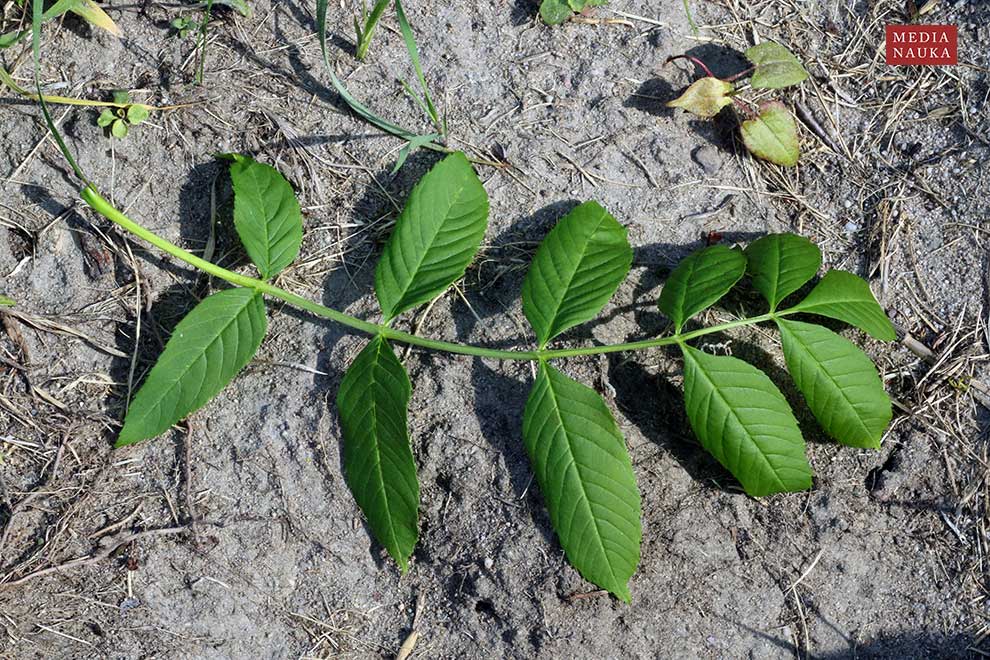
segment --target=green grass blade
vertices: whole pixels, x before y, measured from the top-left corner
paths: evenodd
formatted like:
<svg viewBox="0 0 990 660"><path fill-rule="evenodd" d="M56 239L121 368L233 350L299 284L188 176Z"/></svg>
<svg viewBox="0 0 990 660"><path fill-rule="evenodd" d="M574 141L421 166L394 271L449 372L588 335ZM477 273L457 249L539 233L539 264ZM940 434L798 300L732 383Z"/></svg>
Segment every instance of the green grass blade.
<svg viewBox="0 0 990 660"><path fill-rule="evenodd" d="M245 156L233 155L230 172L234 196L234 222L236 230L249 256L258 269L263 279L271 279L294 261L298 254L303 234L301 211L293 189L287 180L274 168Z"/></svg>
<svg viewBox="0 0 990 660"><path fill-rule="evenodd" d="M873 295L868 283L860 277L846 271L832 270L823 277L806 298L793 307L792 310L815 314L842 321L855 326L879 340L886 341L893 341L898 337L889 319Z"/></svg>
<svg viewBox="0 0 990 660"><path fill-rule="evenodd" d="M769 301L771 312L785 298L799 289L817 273L821 265L822 257L820 249L807 239L796 234L769 234L751 243L745 250L747 261L747 273L751 277L754 287Z"/></svg>
<svg viewBox="0 0 990 660"><path fill-rule="evenodd" d="M714 304L726 294L745 273L746 259L741 251L731 249L723 245L714 245L694 253L682 260L670 275L662 289L658 304L661 311L673 321L675 330L679 333L684 323L696 314Z"/></svg>
<svg viewBox="0 0 990 660"><path fill-rule="evenodd" d="M375 272L375 290L387 323L404 311L434 298L463 275L479 247L487 226L489 206L487 194L472 166L462 152L455 152L437 163L414 187L386 245Z"/></svg>
<svg viewBox="0 0 990 660"><path fill-rule="evenodd" d="M32 7L32 49L34 61L34 76L39 102L46 125L51 133L64 157L72 169L75 175L83 181L89 183L81 169L72 155L60 133L57 129L51 116L44 96L41 91L40 74L40 34L43 12L43 0L33 0Z"/></svg>
<svg viewBox="0 0 990 660"><path fill-rule="evenodd" d="M378 541L382 544L404 572L417 541L419 490L407 425L407 407L411 392L411 385L407 373L386 340L380 336L374 338L355 359L345 375L338 392L337 403L343 431L344 467L347 483Z"/></svg>
<svg viewBox="0 0 990 660"><path fill-rule="evenodd" d="M208 29L209 23L211 19L213 0L206 0L205 4L204 15L200 25L199 36L199 60L195 80L196 85L202 85L204 78L207 47Z"/></svg>
<svg viewBox="0 0 990 660"><path fill-rule="evenodd" d="M805 490L812 486L812 472L805 455L805 444L793 414L782 394L764 373L747 363L732 357L710 355L686 345L681 345L685 361L684 374L685 405L691 426L704 448L738 479L747 493L755 497L781 492Z"/></svg>
<svg viewBox="0 0 990 660"><path fill-rule="evenodd" d="M422 68L413 31L407 19L400 0L394 0L398 20L405 44L422 90L427 113L440 134L444 134L444 126L432 101Z"/></svg>
<svg viewBox="0 0 990 660"><path fill-rule="evenodd" d="M366 56L373 38L375 30L385 10L391 2L391 0L377 0L371 11L365 18L363 28L358 31L358 41L356 49L356 55L357 59L363 61Z"/></svg>
<svg viewBox="0 0 990 660"><path fill-rule="evenodd" d="M631 600L628 582L640 559L641 511L640 496L624 439L607 406L595 391L571 379L546 363L542 363L526 405L523 422L524 442L554 528L569 561L585 578L627 602Z"/></svg>
<svg viewBox="0 0 990 660"><path fill-rule="evenodd" d="M778 319L777 324L781 332L783 351L788 370L816 418L828 434L842 444L862 448L879 448L881 439L892 418L891 403L875 367L869 357L859 348L848 340L821 326L790 320Z"/></svg>
<svg viewBox="0 0 990 660"><path fill-rule="evenodd" d="M594 318L609 300L628 273L632 260L632 250L628 242L626 229L597 202L588 202L577 207L556 224L540 245L523 285L522 295L524 313L534 329L541 349L553 338L570 328Z"/></svg>
<svg viewBox="0 0 990 660"><path fill-rule="evenodd" d="M354 97L336 75L330 62L326 40L326 16L328 4L328 0L317 0L317 27L322 56L333 86L337 92L355 114L382 131L410 142L415 139L418 145L435 151L448 152L446 148L432 141L423 141L422 136L398 126L377 115Z"/></svg>
<svg viewBox="0 0 990 660"><path fill-rule="evenodd" d="M233 288L216 293L204 299L179 322L147 378L131 403L116 445L120 447L157 436L204 405L220 392L253 357L266 333L267 321L264 302L261 294L246 288Z"/></svg>

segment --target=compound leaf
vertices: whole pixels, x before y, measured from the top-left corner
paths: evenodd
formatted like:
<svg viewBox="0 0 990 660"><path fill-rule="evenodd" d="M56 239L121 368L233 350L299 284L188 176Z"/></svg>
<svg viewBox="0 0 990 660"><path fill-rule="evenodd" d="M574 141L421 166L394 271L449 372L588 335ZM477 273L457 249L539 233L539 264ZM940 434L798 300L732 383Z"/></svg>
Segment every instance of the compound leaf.
<svg viewBox="0 0 990 660"><path fill-rule="evenodd" d="M535 330L540 348L565 330L589 320L599 313L628 273L632 260L632 250L628 242L626 229L598 203L591 201L578 206L565 216L549 233L539 247L524 283L522 292L524 313Z"/></svg>
<svg viewBox="0 0 990 660"><path fill-rule="evenodd" d="M777 43L767 41L752 47L745 51L745 56L756 65L750 81L751 86L755 89L765 89L782 88L798 84L808 78L808 73L793 54L788 49Z"/></svg>
<svg viewBox="0 0 990 660"><path fill-rule="evenodd" d="M873 295L867 282L854 274L845 271L833 270L827 273L806 298L794 306L794 310L823 316L845 322L855 326L879 340L893 342L896 338L896 333L889 319Z"/></svg>
<svg viewBox="0 0 990 660"><path fill-rule="evenodd" d="M177 324L161 355L131 403L115 446L120 447L159 435L207 403L251 360L265 335L267 324L264 302L260 294L245 288L234 288L215 293L203 300Z"/></svg>
<svg viewBox="0 0 990 660"><path fill-rule="evenodd" d="M666 107L680 107L697 116L708 118L714 117L727 105L732 105L732 99L728 96L734 89L732 84L714 77L709 76L700 79L691 84L688 88L680 97L666 103Z"/></svg>
<svg viewBox="0 0 990 660"><path fill-rule="evenodd" d="M733 357L711 355L686 345L682 347L685 360L684 377L685 403L690 424L701 443L718 461L736 477L748 494L755 497L774 493L804 490L811 487L812 472L805 455L805 444L793 414L782 394L765 374L751 365Z"/></svg>
<svg viewBox="0 0 990 660"><path fill-rule="evenodd" d="M290 184L276 169L246 156L233 154L230 172L234 194L234 222L236 230L246 251L264 279L270 279L293 262L298 254L302 238L302 223L300 207Z"/></svg>
<svg viewBox="0 0 990 660"><path fill-rule="evenodd" d="M755 117L746 120L741 123L741 132L745 146L756 157L784 166L794 166L800 157L800 150L796 124L793 117L784 104L778 101L771 101L760 105L759 114Z"/></svg>
<svg viewBox="0 0 990 660"><path fill-rule="evenodd" d="M463 153L457 151L437 163L414 187L378 262L375 275L375 290L387 323L404 311L432 299L462 276L480 245L487 225L488 197L476 173Z"/></svg>
<svg viewBox="0 0 990 660"><path fill-rule="evenodd" d="M723 245L713 245L694 253L683 260L670 275L661 292L658 303L660 310L674 322L676 331L679 332L684 323L696 314L712 305L727 293L743 275L746 269L746 259L741 251L731 249Z"/></svg>
<svg viewBox="0 0 990 660"><path fill-rule="evenodd" d="M813 277L821 266L822 258L820 249L806 238L789 233L767 235L751 243L745 250L747 261L747 271L751 278L754 286L769 302L771 310L775 310L780 301L796 291Z"/></svg>
<svg viewBox="0 0 990 660"><path fill-rule="evenodd" d="M379 335L355 358L343 379L336 399L343 431L345 476L349 487L377 539L405 572L418 537L418 513L419 489L407 426L407 407L411 392L411 385L407 373L386 340Z"/></svg>
<svg viewBox="0 0 990 660"><path fill-rule="evenodd" d="M891 403L875 367L867 355L850 341L821 326L790 320L778 319L777 323L781 332L783 352L788 369L816 418L829 435L844 445L863 448L879 448L881 438L892 417Z"/></svg>
<svg viewBox="0 0 990 660"><path fill-rule="evenodd" d="M631 599L627 583L639 562L641 534L639 493L624 440L607 406L596 392L564 375L548 364L542 362L526 406L523 421L524 442L554 527L568 560L585 578L627 602Z"/></svg>

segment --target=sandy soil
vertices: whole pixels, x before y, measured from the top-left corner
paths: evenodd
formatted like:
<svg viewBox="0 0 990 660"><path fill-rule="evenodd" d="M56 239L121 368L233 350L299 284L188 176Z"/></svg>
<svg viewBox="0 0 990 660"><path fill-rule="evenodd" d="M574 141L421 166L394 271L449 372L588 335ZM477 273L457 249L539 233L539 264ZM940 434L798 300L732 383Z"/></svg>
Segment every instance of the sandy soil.
<svg viewBox="0 0 990 660"><path fill-rule="evenodd" d="M619 23L540 25L533 2L474 0L466 3L407 2L428 80L450 123L450 144L477 155L504 154L514 170L479 169L493 207L484 251L457 291L441 298L421 325L421 334L500 346L527 345L518 292L531 253L553 222L579 201L597 199L628 227L636 255L632 275L598 321L566 335L571 344L625 341L665 331L654 301L669 267L717 231L730 244L782 229L799 232L822 245L828 263L866 276L896 324L933 352L934 365L902 345L866 344L898 406L880 452L840 448L823 437L787 382L775 337L762 329L716 339L771 372L795 405L818 477L810 492L753 501L697 446L682 411L679 363L666 351L570 361L562 366L606 395L626 436L643 496L644 552L629 607L597 592L566 564L533 481L519 435L529 367L410 351L405 360L415 384L410 420L422 488L421 543L404 578L371 538L343 481L333 396L361 338L276 304L259 359L182 431L119 452L110 449L133 379L139 382L179 317L215 284L127 238L85 208L33 105L4 93L0 142L0 290L19 301L0 331L0 653L9 658L148 657L212 658L393 657L418 617L415 657L951 658L986 655L988 506L988 243L990 7L978 2L941 0L925 21L959 24L962 65L950 69L889 68L882 61L883 23L902 21L902 2L692 1L697 38L679 2L620 1L593 14ZM96 97L121 86L147 102L196 104L152 117L123 141L108 141L89 110L53 109L83 168L137 220L190 249L202 249L211 233L211 194L217 200L216 260L249 271L229 228L230 187L212 154L237 150L279 167L297 187L307 222L301 260L280 278L283 286L358 316L373 315L372 267L398 207L437 155L417 151L396 177L389 175L399 144L351 116L327 84L309 5L259 0L250 19L220 10L211 26L204 86L193 85L195 41L171 36L167 23L185 10L155 2L107 7L125 36L96 33L74 18L45 30L42 78L51 93ZM694 75L665 58L690 50L723 74L736 72L755 34L791 45L813 75L799 91L783 95L812 115L822 134L802 124L803 163L787 172L754 161L739 146L729 121L701 122L663 107ZM366 65L353 59L350 7L331 6L332 56L353 93L401 125L429 128L398 82L412 75L393 16L386 17ZM5 51L7 68L27 85L30 57ZM734 298L707 318L725 319L747 300ZM178 533L129 534L179 527Z"/></svg>

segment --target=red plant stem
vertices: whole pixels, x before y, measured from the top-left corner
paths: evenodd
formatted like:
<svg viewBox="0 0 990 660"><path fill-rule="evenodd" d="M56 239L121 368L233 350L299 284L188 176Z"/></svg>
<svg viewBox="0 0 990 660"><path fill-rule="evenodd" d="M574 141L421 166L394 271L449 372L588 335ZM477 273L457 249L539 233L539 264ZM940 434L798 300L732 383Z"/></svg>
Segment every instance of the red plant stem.
<svg viewBox="0 0 990 660"><path fill-rule="evenodd" d="M710 77L716 77L703 61L691 55L685 54L668 57L664 64L666 64L679 59L688 59L701 69Z"/></svg>
<svg viewBox="0 0 990 660"><path fill-rule="evenodd" d="M755 65L738 73L732 76L722 79L726 82L733 82L741 78L745 77L755 71Z"/></svg>

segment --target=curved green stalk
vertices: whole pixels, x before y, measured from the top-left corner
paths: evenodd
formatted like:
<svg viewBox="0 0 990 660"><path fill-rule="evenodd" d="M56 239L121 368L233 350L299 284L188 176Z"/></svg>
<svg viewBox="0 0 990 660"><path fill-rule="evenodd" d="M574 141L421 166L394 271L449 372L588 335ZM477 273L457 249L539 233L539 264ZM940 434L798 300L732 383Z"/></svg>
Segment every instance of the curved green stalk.
<svg viewBox="0 0 990 660"><path fill-rule="evenodd" d="M751 325L794 313L798 310L785 310L737 320L671 336L619 344L566 349L520 350L502 350L426 338L400 331L384 325L362 320L294 294L262 280L235 273L203 259L166 240L127 217L104 198L90 185L81 190L81 198L93 209L128 232L176 258L210 275L239 286L249 288L364 333L384 337L399 342L449 353L515 361L536 361L646 349L679 343L705 335L743 326Z"/></svg>

